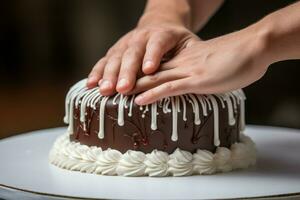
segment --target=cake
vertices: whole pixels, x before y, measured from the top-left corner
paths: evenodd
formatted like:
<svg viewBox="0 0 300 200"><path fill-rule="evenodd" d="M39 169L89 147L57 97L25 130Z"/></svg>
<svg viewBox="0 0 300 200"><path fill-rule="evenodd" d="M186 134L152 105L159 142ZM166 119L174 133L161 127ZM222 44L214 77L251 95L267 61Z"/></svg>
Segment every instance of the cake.
<svg viewBox="0 0 300 200"><path fill-rule="evenodd" d="M245 111L244 105L245 95L241 89L223 94L205 95L188 94L164 98L154 103L144 106L139 106L134 103L135 95L126 96L118 93L112 96L101 96L98 86L89 90L86 86L86 79L75 84L66 95L64 122L69 125L67 131L57 138L50 152L49 161L55 166L69 170L105 175L136 176L182 176L211 174L246 168L256 163L256 154L255 145L249 137L244 135L245 123L244 115Z"/></svg>

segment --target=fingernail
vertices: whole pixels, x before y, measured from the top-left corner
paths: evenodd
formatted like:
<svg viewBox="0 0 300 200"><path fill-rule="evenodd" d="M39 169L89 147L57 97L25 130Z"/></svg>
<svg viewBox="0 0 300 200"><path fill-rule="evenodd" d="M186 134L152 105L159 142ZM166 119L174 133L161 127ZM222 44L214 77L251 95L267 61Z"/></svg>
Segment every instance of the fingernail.
<svg viewBox="0 0 300 200"><path fill-rule="evenodd" d="M121 89L127 86L128 84L128 83L127 79L123 78L119 80L117 85L118 86L116 87Z"/></svg>
<svg viewBox="0 0 300 200"><path fill-rule="evenodd" d="M106 80L102 81L101 84L100 89L102 90L106 90L111 89L112 85L110 81Z"/></svg>
<svg viewBox="0 0 300 200"><path fill-rule="evenodd" d="M140 95L135 98L135 103L139 105L141 105L143 102L143 95Z"/></svg>
<svg viewBox="0 0 300 200"><path fill-rule="evenodd" d="M100 86L102 82L102 80L101 78L98 82L98 86Z"/></svg>
<svg viewBox="0 0 300 200"><path fill-rule="evenodd" d="M148 60L149 61L144 62L144 67L143 65L144 69L148 69L152 67L153 67L154 63L153 62Z"/></svg>

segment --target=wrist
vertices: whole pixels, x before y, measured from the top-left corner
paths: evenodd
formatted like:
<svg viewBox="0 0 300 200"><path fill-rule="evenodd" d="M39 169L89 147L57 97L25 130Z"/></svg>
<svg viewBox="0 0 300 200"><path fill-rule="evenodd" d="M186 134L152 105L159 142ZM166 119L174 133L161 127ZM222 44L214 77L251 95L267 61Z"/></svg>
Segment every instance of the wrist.
<svg viewBox="0 0 300 200"><path fill-rule="evenodd" d="M148 2L144 12L138 23L138 26L145 26L155 24L171 24L176 25L183 26L186 28L190 29L191 25L191 10L190 5L188 0L163 0L165 1L157 0L148 0Z"/></svg>
<svg viewBox="0 0 300 200"><path fill-rule="evenodd" d="M273 37L273 28L274 28L272 23L266 23L264 19L251 26L250 26L245 29L249 37L249 45L253 50L253 56L258 65L263 67L266 69L273 63L278 61L278 59L272 48L274 38Z"/></svg>

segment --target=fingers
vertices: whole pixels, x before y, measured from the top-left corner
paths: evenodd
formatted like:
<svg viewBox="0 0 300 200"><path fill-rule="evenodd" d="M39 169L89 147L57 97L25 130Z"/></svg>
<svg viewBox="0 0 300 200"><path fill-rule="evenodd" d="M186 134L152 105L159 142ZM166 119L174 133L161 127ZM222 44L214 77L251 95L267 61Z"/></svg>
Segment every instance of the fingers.
<svg viewBox="0 0 300 200"><path fill-rule="evenodd" d="M133 90L128 93L130 94L134 94L139 93L146 90L153 88L163 83L175 80L181 79L186 77L185 73L181 70L179 69L176 69L172 70L160 71L152 75L148 75L141 78L137 80L136 84Z"/></svg>
<svg viewBox="0 0 300 200"><path fill-rule="evenodd" d="M164 55L166 53L175 46L177 40L170 34L164 33L159 33L161 34L156 34L151 37L150 38L148 42L146 47L146 51L144 57L143 65L142 69L145 74L150 74L156 71L157 70Z"/></svg>
<svg viewBox="0 0 300 200"><path fill-rule="evenodd" d="M106 65L108 61L108 60L112 60L110 59L117 56L114 55L122 55L125 50L127 47L127 39L130 37L131 33L130 31L129 33L124 36L117 41L115 45L110 48L107 52L105 57L102 58L96 63L88 77L87 83L87 87L90 88L97 86L97 84L100 85L100 83L103 77Z"/></svg>
<svg viewBox="0 0 300 200"><path fill-rule="evenodd" d="M154 88L147 91L137 96L135 100L135 103L139 105L144 105L152 103L156 101L165 97L178 95L188 93L190 92L190 80L187 78L183 79L181 79L173 81L167 82Z"/></svg>
<svg viewBox="0 0 300 200"><path fill-rule="evenodd" d="M106 64L106 58L103 58L99 60L94 67L90 73L88 77L87 83L87 87L90 88L97 86L98 81L101 79L104 71L104 67Z"/></svg>
<svg viewBox="0 0 300 200"><path fill-rule="evenodd" d="M135 85L138 72L141 67L143 57L145 50L145 46L146 40L142 40L137 42L126 50L123 56L122 61L121 67L119 75L118 82L116 90L121 93L125 93L130 91Z"/></svg>
<svg viewBox="0 0 300 200"><path fill-rule="evenodd" d="M106 96L111 95L114 93L115 93L115 89L119 72L121 61L121 57L119 56L114 56L108 60L106 65L105 66L102 80L101 81L100 79L101 83L99 83L100 87L100 92L101 94Z"/></svg>

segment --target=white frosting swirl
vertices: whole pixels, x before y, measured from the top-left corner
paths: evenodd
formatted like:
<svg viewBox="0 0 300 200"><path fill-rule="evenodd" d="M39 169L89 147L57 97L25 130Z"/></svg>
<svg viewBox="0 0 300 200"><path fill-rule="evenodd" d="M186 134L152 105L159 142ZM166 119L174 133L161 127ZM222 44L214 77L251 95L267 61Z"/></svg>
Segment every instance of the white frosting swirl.
<svg viewBox="0 0 300 200"><path fill-rule="evenodd" d="M103 152L96 160L97 167L95 171L95 173L99 174L108 175L116 175L116 171L120 158L121 160L122 155L119 151L112 149L108 149L104 151Z"/></svg>
<svg viewBox="0 0 300 200"><path fill-rule="evenodd" d="M194 172L200 174L212 174L216 172L217 171L217 167L214 161L214 155L213 153L206 150L201 150L199 148L195 154L193 154L193 158Z"/></svg>
<svg viewBox="0 0 300 200"><path fill-rule="evenodd" d="M256 150L255 145L251 139L247 136L241 134L240 138L241 142L240 143L236 143L230 146L232 147L230 148L232 153L231 160L234 169L241 169L246 168L251 165L255 165L256 161ZM248 162L245 162L245 156L247 156L248 160Z"/></svg>
<svg viewBox="0 0 300 200"><path fill-rule="evenodd" d="M58 167L70 170L91 173L106 175L137 176L186 176L194 174L198 175L207 174L213 174L219 172L227 172L236 169L243 169L255 164L256 160L256 152L255 145L249 137L242 134L241 133L240 140L242 142L231 145L230 149L223 147L217 147L215 154L206 150L201 150L199 149L193 154L187 151L182 150L178 148L171 154L158 150L154 150L150 153L146 154L140 151L129 150L123 154L117 150L111 149L103 150L98 147L89 147L76 142L70 142L68 134L64 134L57 139L50 153L49 158L50 162Z"/></svg>
<svg viewBox="0 0 300 200"><path fill-rule="evenodd" d="M128 150L124 155L123 153L122 159L121 159L117 168L116 171L118 175L129 176L140 176L144 175L146 166L144 163L146 156L143 152L138 151Z"/></svg>
<svg viewBox="0 0 300 200"><path fill-rule="evenodd" d="M174 177L175 176L184 176L191 175L193 172L193 163L192 165L193 156L190 152L182 150L181 151L178 147L170 156L170 159L168 163L169 165L170 166L168 171L172 173Z"/></svg>
<svg viewBox="0 0 300 200"><path fill-rule="evenodd" d="M168 166L169 157L168 153L154 149L151 153L146 155L147 159L145 161L146 168L145 173L149 175L150 176L166 176L170 173L168 172L169 164Z"/></svg>

